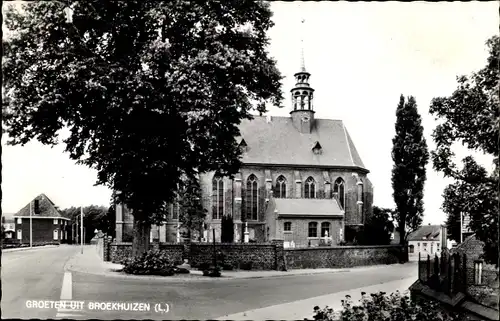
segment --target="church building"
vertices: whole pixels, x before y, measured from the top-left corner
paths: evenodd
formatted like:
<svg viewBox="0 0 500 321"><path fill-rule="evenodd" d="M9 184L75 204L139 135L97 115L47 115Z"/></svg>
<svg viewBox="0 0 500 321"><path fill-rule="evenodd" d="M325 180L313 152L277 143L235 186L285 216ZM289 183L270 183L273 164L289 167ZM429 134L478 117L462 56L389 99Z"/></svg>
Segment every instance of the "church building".
<svg viewBox="0 0 500 321"><path fill-rule="evenodd" d="M221 240L221 220L223 216L232 216L234 224L234 242L245 242L245 233L249 242L267 242L273 239L284 239L286 247L302 247L323 245L325 241L332 245L352 241L357 230L364 224L372 209L373 189L367 176L369 172L365 167L346 128L341 120L315 118L313 90L309 83L310 75L302 64L301 70L295 74L296 86L291 89L292 103L290 117L254 116L254 120L243 120L239 127L241 136L237 138L242 151L242 166L233 179L219 176L215 173L207 173L200 175L203 205L208 211L202 240L211 242L214 228L216 241ZM179 207L173 204L166 225L152 228L151 239L163 242L180 242L178 227ZM131 230L132 218L121 206L117 206L117 242L122 240L123 230Z"/></svg>

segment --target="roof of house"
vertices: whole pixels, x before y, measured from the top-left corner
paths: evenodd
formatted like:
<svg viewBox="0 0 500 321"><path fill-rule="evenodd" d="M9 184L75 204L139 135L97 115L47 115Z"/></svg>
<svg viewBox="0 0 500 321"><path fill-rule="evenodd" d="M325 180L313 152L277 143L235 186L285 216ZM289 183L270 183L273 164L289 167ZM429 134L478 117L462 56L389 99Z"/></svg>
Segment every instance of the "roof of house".
<svg viewBox="0 0 500 321"><path fill-rule="evenodd" d="M426 240L431 241L436 240L440 240L441 225L424 225L409 235L408 240L411 241Z"/></svg>
<svg viewBox="0 0 500 321"><path fill-rule="evenodd" d="M239 143L244 140L246 147L242 157L242 163L259 164L275 164L298 165L327 166L366 169L358 153L350 136L341 120L315 119L311 133L301 133L294 126L291 117L276 117L254 116L254 120L243 120L239 126L240 132ZM313 148L319 144L322 153L314 153Z"/></svg>
<svg viewBox="0 0 500 321"><path fill-rule="evenodd" d="M312 199L290 198L274 198L275 210L277 210L279 216L323 216L327 217L332 216L343 216L344 213L339 206L337 201L334 199Z"/></svg>
<svg viewBox="0 0 500 321"><path fill-rule="evenodd" d="M27 217L31 215L30 214L31 206L35 206L30 204L38 199L39 203L40 213L38 214L33 213L33 217L46 217L50 218L59 217L64 218L58 210L55 205L46 195L42 193L36 197L29 203L27 204L20 210L15 214L16 217L21 216Z"/></svg>

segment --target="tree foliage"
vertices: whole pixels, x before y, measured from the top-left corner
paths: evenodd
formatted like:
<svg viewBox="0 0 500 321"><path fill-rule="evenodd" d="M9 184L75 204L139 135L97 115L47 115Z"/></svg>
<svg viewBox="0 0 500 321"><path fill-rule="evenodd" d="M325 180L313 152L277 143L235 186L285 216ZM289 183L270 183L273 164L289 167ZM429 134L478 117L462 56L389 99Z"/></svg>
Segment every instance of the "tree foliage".
<svg viewBox="0 0 500 321"><path fill-rule="evenodd" d="M448 221L453 221L460 209L472 218L469 226L479 239L485 243L484 254L486 261L490 263L498 264L498 217L499 209L498 204L499 172L499 118L500 114L499 105L499 73L500 37L494 36L485 43L489 49L489 56L485 67L469 76L457 76L458 88L448 97L439 97L432 100L429 112L440 122L432 134L437 148L432 153L432 159L434 168L455 181L447 187L444 193L443 210L448 214ZM459 169L455 162L455 155L452 150L455 143L460 143L472 151L492 156L494 169L491 174L476 162L472 156L468 156L462 160L463 166Z"/></svg>
<svg viewBox="0 0 500 321"><path fill-rule="evenodd" d="M84 241L89 242L95 235L94 231L97 229L106 232L114 230L114 217L110 218L109 208L102 206L91 205L83 208L84 217L83 218L83 225L85 229ZM61 210L61 215L67 218L71 219L71 224L80 224L80 218L81 208L72 206L72 207Z"/></svg>
<svg viewBox="0 0 500 321"><path fill-rule="evenodd" d="M394 162L392 173L392 177L393 197L396 205L395 218L397 222L401 245L405 244L409 234L421 226L424 209L423 206L423 196L424 184L426 180L426 166L429 159L429 155L425 138L423 134L423 129L421 117L418 112L416 102L414 98L410 96L406 101L402 94L396 113L397 118L395 126L396 132L393 142L392 158Z"/></svg>
<svg viewBox="0 0 500 321"><path fill-rule="evenodd" d="M207 212L203 205L202 193L198 179L194 177L192 178L185 178L179 192L180 207L179 216L179 220L181 223L181 228L187 231L187 238L191 241L191 231L198 231L198 238L201 238L203 225Z"/></svg>
<svg viewBox="0 0 500 321"><path fill-rule="evenodd" d="M93 1L72 2L73 21L67 24L64 12L65 2L41 1L25 3L23 12L7 9L5 23L13 35L4 41L3 71L5 91L8 99L4 99L5 125L12 144L25 144L34 138L47 146L59 143L61 129L67 128L70 134L62 140L71 159L98 170L97 184L106 185L117 192L115 202L126 204L133 214L136 233L134 251L137 256L147 250L150 224L157 224L165 220L168 204L173 200L182 177L217 170L223 175L232 175L239 169L241 152L235 139L239 134L238 125L242 119L250 119L253 109L263 113L267 104L281 105L281 76L273 59L268 56L266 31L273 25L271 12L266 2L246 0L228 3L216 1L193 2L181 1Z"/></svg>
<svg viewBox="0 0 500 321"><path fill-rule="evenodd" d="M391 234L394 230L394 225L392 221L392 217L394 216L395 212L394 210L386 208L380 208L376 206L373 206L373 214L369 217L364 226L358 234L357 240L359 245L385 245L390 244L391 240Z"/></svg>

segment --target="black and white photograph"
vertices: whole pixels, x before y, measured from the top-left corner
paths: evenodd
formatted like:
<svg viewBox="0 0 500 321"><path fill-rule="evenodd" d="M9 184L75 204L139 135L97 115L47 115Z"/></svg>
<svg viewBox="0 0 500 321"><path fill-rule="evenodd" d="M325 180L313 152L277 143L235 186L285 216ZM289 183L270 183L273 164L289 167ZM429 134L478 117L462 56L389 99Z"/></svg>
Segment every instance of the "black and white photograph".
<svg viewBox="0 0 500 321"><path fill-rule="evenodd" d="M273 1L252 0L156 1L67 0L63 1L2 1L2 25L1 252L1 319L140 320L293 320L322 321L499 320L500 54L500 2L421 2Z"/></svg>

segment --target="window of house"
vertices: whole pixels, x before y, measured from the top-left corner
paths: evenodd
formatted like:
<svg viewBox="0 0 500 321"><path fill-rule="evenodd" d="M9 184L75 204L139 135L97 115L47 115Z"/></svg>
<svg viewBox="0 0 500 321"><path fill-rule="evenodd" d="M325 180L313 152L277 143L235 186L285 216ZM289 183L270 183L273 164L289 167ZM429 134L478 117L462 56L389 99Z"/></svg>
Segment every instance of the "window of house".
<svg viewBox="0 0 500 321"><path fill-rule="evenodd" d="M323 222L321 225L321 236L323 237L327 236L330 237L331 235L330 227L330 223L328 222Z"/></svg>
<svg viewBox="0 0 500 321"><path fill-rule="evenodd" d="M345 206L345 187L344 182L342 178L339 178L335 181L334 186L334 194L335 192L338 196L338 198L340 205L344 210Z"/></svg>
<svg viewBox="0 0 500 321"><path fill-rule="evenodd" d="M253 220L257 220L258 214L258 186L257 177L253 174L248 177L246 187L246 196L245 200L246 206L246 215L247 219Z"/></svg>
<svg viewBox="0 0 500 321"><path fill-rule="evenodd" d="M308 225L308 237L317 237L317 226L318 226L317 222L310 222Z"/></svg>
<svg viewBox="0 0 500 321"><path fill-rule="evenodd" d="M57 229L53 231L53 238L54 240L58 240L58 230Z"/></svg>
<svg viewBox="0 0 500 321"><path fill-rule="evenodd" d="M440 243L436 243L436 251L439 252Z"/></svg>
<svg viewBox="0 0 500 321"><path fill-rule="evenodd" d="M276 182L275 189L273 193L273 196L277 198L286 198L286 178L282 175L281 175L277 178Z"/></svg>
<svg viewBox="0 0 500 321"><path fill-rule="evenodd" d="M17 231L17 239L20 240L22 239L22 231L23 230L19 229Z"/></svg>
<svg viewBox="0 0 500 321"><path fill-rule="evenodd" d="M482 262L480 261L476 261L474 264L474 279L475 285L481 285L482 281Z"/></svg>
<svg viewBox="0 0 500 321"><path fill-rule="evenodd" d="M431 243L430 246L430 253L433 254L433 245L435 244Z"/></svg>
<svg viewBox="0 0 500 321"><path fill-rule="evenodd" d="M53 219L53 224L57 225L58 223L58 219Z"/></svg>
<svg viewBox="0 0 500 321"><path fill-rule="evenodd" d="M224 182L222 177L218 176L214 176L212 183L212 215L213 219L221 219L223 215L224 207Z"/></svg>
<svg viewBox="0 0 500 321"><path fill-rule="evenodd" d="M414 245L410 245L409 248L409 253L414 253Z"/></svg>
<svg viewBox="0 0 500 321"><path fill-rule="evenodd" d="M315 198L315 180L311 177L310 177L306 180L304 188L304 197L307 198L311 198L309 199Z"/></svg>
<svg viewBox="0 0 500 321"><path fill-rule="evenodd" d="M17 224L22 224L22 218L17 218Z"/></svg>
<svg viewBox="0 0 500 321"><path fill-rule="evenodd" d="M284 231L289 232L291 232L291 222L284 222Z"/></svg>
<svg viewBox="0 0 500 321"><path fill-rule="evenodd" d="M35 200L34 203L34 214L40 214L39 200Z"/></svg>
<svg viewBox="0 0 500 321"><path fill-rule="evenodd" d="M423 251L427 251L427 243L422 243L423 249Z"/></svg>

